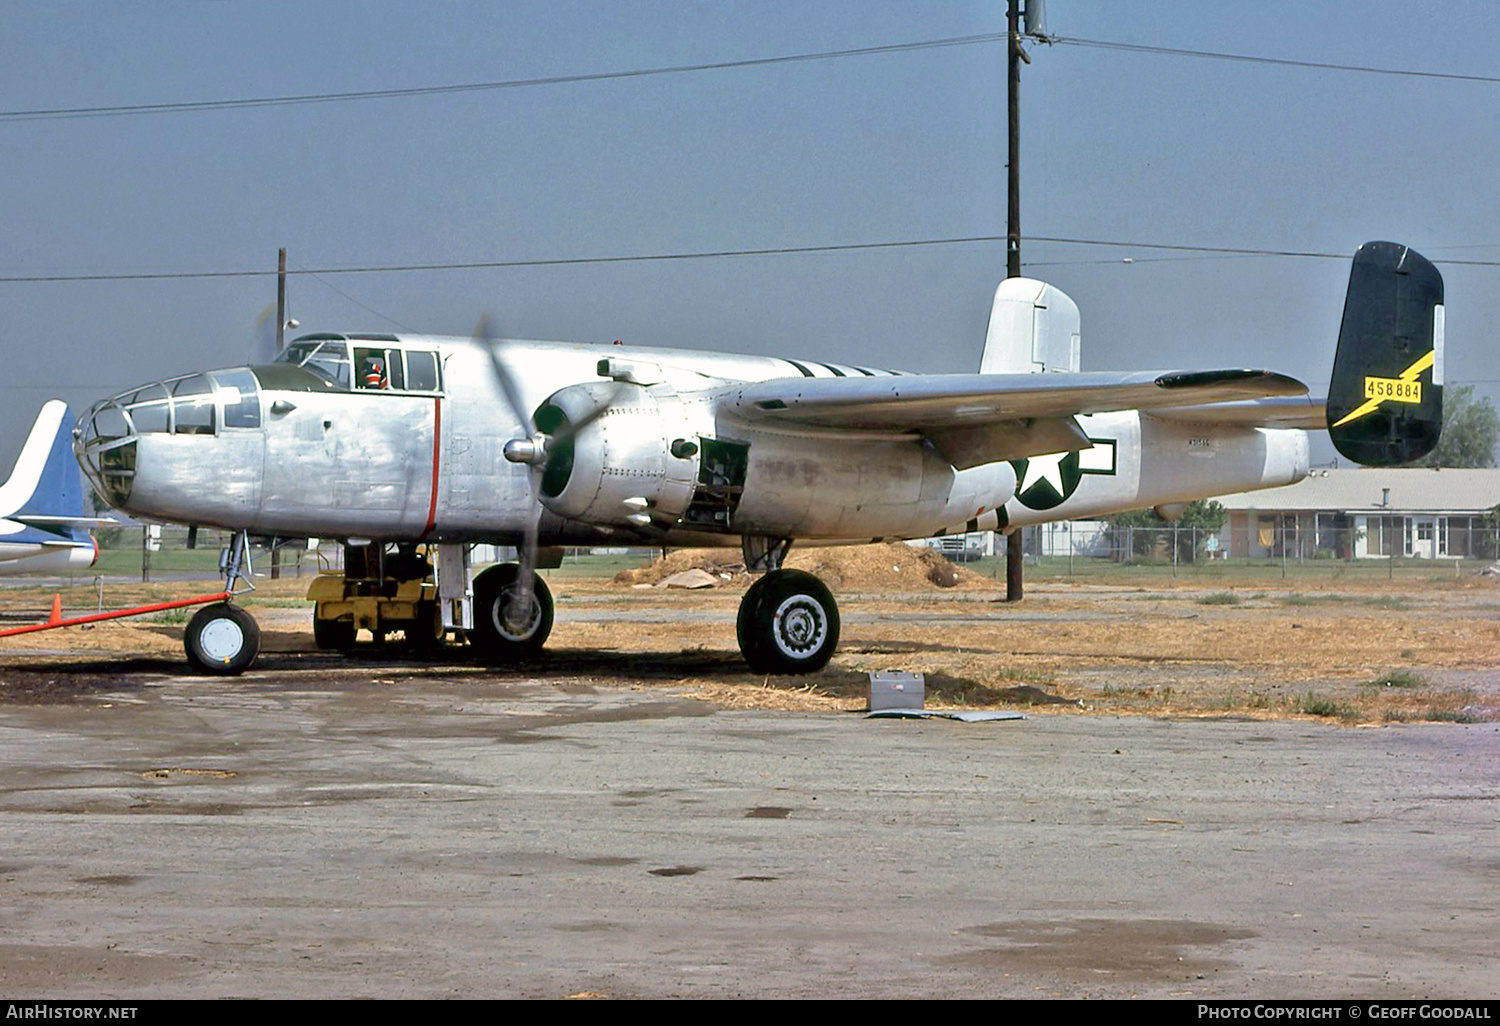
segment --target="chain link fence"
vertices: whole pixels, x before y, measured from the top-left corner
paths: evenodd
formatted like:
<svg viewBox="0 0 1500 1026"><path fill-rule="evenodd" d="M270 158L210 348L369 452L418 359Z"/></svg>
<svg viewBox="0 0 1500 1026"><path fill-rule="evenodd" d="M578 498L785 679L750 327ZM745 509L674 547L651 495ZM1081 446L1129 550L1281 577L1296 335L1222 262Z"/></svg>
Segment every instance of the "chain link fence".
<svg viewBox="0 0 1500 1026"><path fill-rule="evenodd" d="M1436 578L1500 572L1500 524L1485 516L1426 516L1301 514L1249 515L1236 513L1218 530L1183 525L1113 526L1103 521L1058 522L1022 529L1029 575L1104 579L1128 575L1205 578L1317 576L1387 578L1403 575ZM97 565L69 576L84 581L99 577L159 582L212 578L218 574L220 552L230 544L231 533L167 525L156 528L125 526L96 531L101 551ZM312 577L321 570L342 568L343 548L336 540L288 541L272 553L261 545L252 546L251 556L256 577ZM938 551L980 572L1003 580L1004 538L985 533L945 537ZM567 549L565 573L610 575L621 566L637 566L662 553L660 549L589 550Z"/></svg>
<svg viewBox="0 0 1500 1026"><path fill-rule="evenodd" d="M1238 571L1309 574L1324 571L1334 576L1410 574L1453 577L1469 573L1500 573L1500 524L1486 516L1416 516L1307 513L1262 515L1236 513L1219 529L1180 525L1114 526L1102 521L1061 522L1025 529L1024 546L1030 564L1050 573L1078 575L1108 574L1126 568L1190 576L1229 576Z"/></svg>

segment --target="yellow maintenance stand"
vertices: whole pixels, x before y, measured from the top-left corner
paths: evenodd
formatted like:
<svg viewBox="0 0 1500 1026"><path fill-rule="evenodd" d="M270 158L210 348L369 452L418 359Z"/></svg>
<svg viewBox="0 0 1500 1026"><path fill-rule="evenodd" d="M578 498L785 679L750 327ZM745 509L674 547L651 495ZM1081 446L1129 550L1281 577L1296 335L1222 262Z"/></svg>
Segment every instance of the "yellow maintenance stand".
<svg viewBox="0 0 1500 1026"><path fill-rule="evenodd" d="M320 649L347 651L354 647L358 631L368 631L377 644L384 642L389 634L400 633L411 648L426 649L442 645L446 638L433 564L434 548L423 545L403 544L391 546L375 542L344 547L344 571L322 571L310 586L306 597L315 603L314 638Z"/></svg>

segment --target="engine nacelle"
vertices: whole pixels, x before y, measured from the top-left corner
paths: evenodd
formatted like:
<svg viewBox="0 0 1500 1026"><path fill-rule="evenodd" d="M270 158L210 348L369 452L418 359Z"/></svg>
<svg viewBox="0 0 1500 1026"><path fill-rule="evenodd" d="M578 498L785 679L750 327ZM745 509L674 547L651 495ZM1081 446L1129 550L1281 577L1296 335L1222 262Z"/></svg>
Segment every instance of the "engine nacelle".
<svg viewBox="0 0 1500 1026"><path fill-rule="evenodd" d="M686 510L695 490L699 467L698 431L691 421L690 410L669 384L650 385L616 381L573 385L556 392L536 411L537 430L558 439L552 443L541 483L541 501L549 510L564 517L625 526L671 525ZM572 435L572 425L584 426Z"/></svg>

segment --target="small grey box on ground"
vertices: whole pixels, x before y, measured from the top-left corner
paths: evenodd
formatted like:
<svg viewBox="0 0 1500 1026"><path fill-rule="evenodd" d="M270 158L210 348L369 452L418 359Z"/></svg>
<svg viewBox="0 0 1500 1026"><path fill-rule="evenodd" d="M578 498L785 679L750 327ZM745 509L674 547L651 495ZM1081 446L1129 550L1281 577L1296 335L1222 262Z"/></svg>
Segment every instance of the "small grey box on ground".
<svg viewBox="0 0 1500 1026"><path fill-rule="evenodd" d="M925 678L924 674L901 671L876 671L870 673L869 711L873 712L892 709L923 709L925 701Z"/></svg>

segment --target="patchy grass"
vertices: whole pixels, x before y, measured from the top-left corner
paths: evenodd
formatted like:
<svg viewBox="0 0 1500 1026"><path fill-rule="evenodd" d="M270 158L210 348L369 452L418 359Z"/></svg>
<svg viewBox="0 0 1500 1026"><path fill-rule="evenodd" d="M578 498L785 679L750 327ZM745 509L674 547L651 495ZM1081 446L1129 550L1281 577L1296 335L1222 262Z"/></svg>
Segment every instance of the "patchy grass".
<svg viewBox="0 0 1500 1026"><path fill-rule="evenodd" d="M1198 605L1221 606L1233 606L1240 605L1244 599L1232 592L1217 592L1199 597L1196 601Z"/></svg>
<svg viewBox="0 0 1500 1026"><path fill-rule="evenodd" d="M1410 601L1407 597L1385 594L1378 595L1361 595L1341 596L1339 601L1357 603L1364 606L1380 609L1391 610L1405 610L1411 607Z"/></svg>
<svg viewBox="0 0 1500 1026"><path fill-rule="evenodd" d="M1424 686L1426 682L1418 672L1408 669L1395 669L1379 676L1368 682L1366 686L1378 688L1415 688ZM1410 654L1409 649L1403 656L1409 658Z"/></svg>
<svg viewBox="0 0 1500 1026"><path fill-rule="evenodd" d="M1350 704L1320 695L1316 692L1309 691L1298 697L1295 702L1294 710L1305 715L1340 719L1345 721L1354 722L1361 718L1360 710Z"/></svg>
<svg viewBox="0 0 1500 1026"><path fill-rule="evenodd" d="M1277 601L1282 605L1296 607L1307 607L1325 603L1331 600L1329 596L1317 595L1311 595L1300 593L1294 593L1279 597Z"/></svg>

